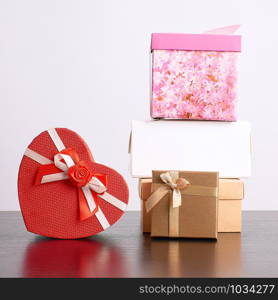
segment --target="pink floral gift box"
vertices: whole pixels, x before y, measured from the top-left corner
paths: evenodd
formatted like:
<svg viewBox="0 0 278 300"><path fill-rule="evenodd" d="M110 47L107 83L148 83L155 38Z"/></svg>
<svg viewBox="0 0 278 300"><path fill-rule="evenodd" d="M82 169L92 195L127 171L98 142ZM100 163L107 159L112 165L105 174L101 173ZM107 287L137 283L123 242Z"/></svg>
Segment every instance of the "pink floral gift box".
<svg viewBox="0 0 278 300"><path fill-rule="evenodd" d="M238 54L241 50L241 36L237 35L211 34L174 34L154 33L152 36L151 46L152 54L152 83L151 106L151 118L182 119L213 120L236 121L235 108L237 72L237 58Z"/></svg>

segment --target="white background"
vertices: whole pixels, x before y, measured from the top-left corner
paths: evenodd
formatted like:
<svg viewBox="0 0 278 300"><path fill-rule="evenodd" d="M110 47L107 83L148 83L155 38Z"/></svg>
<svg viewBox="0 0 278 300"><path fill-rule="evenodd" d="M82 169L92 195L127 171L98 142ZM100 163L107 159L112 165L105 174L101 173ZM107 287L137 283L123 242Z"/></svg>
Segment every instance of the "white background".
<svg viewBox="0 0 278 300"><path fill-rule="evenodd" d="M253 128L253 175L246 183L246 197L244 201L244 209L253 210L278 210L278 178L277 174L278 164L278 90L278 1L230 0L191 1L167 0L114 1L24 0L0 0L0 99L1 103L0 132L0 210L14 210L19 209L16 186L18 166L25 148L38 133L51 127L67 127L76 131L87 140L97 161L104 163L116 169L124 175L130 187L131 194L129 210L139 209L139 201L137 191L137 180L131 178L128 171L128 159L127 150L131 119L145 120L149 118L149 61L150 33L155 32L175 32L198 33L214 28L234 24L242 24L243 48L241 59L239 101L239 119L250 120Z"/></svg>

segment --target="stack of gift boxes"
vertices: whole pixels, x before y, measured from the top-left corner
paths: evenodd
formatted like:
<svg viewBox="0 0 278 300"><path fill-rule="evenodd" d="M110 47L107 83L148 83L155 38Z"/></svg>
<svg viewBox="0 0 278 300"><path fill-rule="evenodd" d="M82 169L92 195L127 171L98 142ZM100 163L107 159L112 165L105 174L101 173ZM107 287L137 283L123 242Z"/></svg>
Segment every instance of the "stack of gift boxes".
<svg viewBox="0 0 278 300"><path fill-rule="evenodd" d="M223 34L224 30L207 34L153 34L151 48L152 67L151 100L151 114L153 121L132 121L132 132L130 141L131 171L133 177L139 178L139 194L142 205L142 231L153 236L204 238L217 238L217 232L241 232L241 205L244 195L244 185L242 178L250 177L250 123L236 119L237 58L241 50L241 36L231 34L231 27L226 31L230 34Z"/></svg>

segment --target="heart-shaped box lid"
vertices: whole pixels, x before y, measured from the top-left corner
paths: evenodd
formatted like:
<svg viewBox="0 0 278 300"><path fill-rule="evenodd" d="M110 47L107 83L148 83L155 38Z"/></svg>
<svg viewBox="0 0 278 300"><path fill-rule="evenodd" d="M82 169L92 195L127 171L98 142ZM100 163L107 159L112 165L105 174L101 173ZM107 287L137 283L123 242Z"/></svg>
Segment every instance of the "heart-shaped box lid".
<svg viewBox="0 0 278 300"><path fill-rule="evenodd" d="M58 128L45 131L38 135L26 149L20 165L18 177L18 192L21 210L27 230L34 233L49 237L66 239L81 238L96 234L108 228L122 216L128 203L128 187L123 177L113 169L101 164L96 163L86 143L77 133L65 128Z"/></svg>

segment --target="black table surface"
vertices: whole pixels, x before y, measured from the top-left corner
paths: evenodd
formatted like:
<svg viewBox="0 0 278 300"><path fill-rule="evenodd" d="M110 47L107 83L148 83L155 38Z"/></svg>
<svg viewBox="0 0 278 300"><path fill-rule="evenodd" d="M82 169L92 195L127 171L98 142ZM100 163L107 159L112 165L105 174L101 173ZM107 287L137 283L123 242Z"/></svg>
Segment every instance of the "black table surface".
<svg viewBox="0 0 278 300"><path fill-rule="evenodd" d="M119 221L106 231L96 236L79 240L60 240L41 237L26 231L20 212L0 212L0 277L278 277L278 211L251 211L243 213L243 233L220 233L218 241L206 240L151 238L148 234L143 235L140 230L140 212L127 212Z"/></svg>

